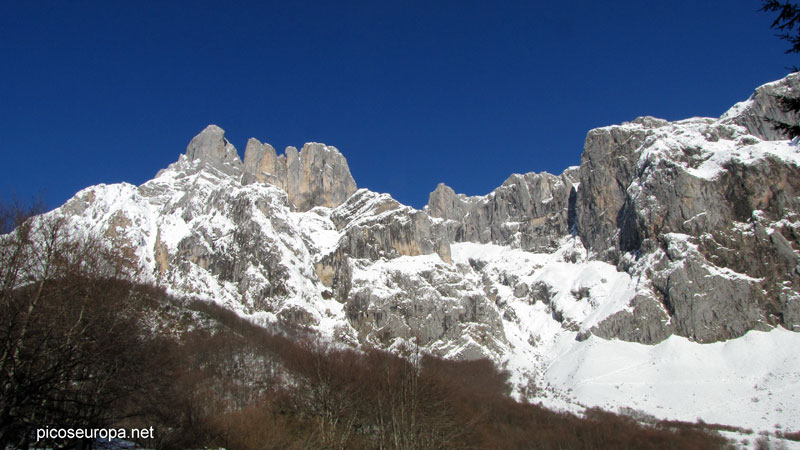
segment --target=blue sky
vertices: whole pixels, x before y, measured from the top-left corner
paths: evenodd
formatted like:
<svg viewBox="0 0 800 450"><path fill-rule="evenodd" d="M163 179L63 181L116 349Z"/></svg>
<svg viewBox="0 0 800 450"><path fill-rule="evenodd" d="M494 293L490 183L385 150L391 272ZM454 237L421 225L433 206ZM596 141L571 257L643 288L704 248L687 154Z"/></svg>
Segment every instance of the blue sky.
<svg viewBox="0 0 800 450"><path fill-rule="evenodd" d="M56 207L87 185L125 181L140 185L183 154L189 140L211 122L222 127L242 155L247 138L255 137L278 148L314 141L336 146L345 154L358 186L389 193L402 202L421 208L439 181L469 195L486 194L514 172L545 171L556 173L579 162L587 130L648 115L674 120L694 116L718 116L761 84L784 76L798 57L784 54L786 46L769 28L772 16L759 12L758 0L501 2L475 1L286 1L228 2L0 1L0 127L3 157L0 166L0 199L41 197L49 208Z"/></svg>

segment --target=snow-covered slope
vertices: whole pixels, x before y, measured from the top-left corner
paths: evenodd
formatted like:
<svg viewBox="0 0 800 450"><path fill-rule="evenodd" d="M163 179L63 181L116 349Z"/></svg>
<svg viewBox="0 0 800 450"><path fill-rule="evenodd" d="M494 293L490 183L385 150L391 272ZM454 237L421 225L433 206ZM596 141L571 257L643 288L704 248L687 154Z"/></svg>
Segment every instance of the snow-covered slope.
<svg viewBox="0 0 800 450"><path fill-rule="evenodd" d="M440 184L423 211L401 204L387 195L356 188L343 156L333 147L313 143L278 156L270 145L250 140L243 162L220 128L211 125L191 141L185 155L144 185L100 185L87 188L51 214L65 215L76 230L101 236L137 266L142 281L164 286L173 294L215 301L261 325L276 324L304 328L345 345L405 351L409 344L448 358L489 358L510 371L516 395L566 409L592 405L637 408L655 416L766 428L799 429L800 368L790 352L800 344L800 219L800 153L796 146L765 131L763 114L773 92L800 85L800 77L792 76L761 89L720 119L695 118L672 123L648 117L589 132L580 165L559 174L516 174L487 196L465 197ZM746 413L731 407L745 402Z"/></svg>
<svg viewBox="0 0 800 450"><path fill-rule="evenodd" d="M453 258L455 263L481 267L480 273L488 278L503 317L503 329L508 342L503 356L498 362L511 370L520 395L541 401L548 406L573 410L580 405L623 411L634 409L660 418L728 424L759 430L771 430L776 427L793 430L800 427L800 361L795 356L800 344L800 334L779 327L769 332L752 331L739 338L711 344L702 344L674 335L654 346L592 336L585 340L575 340L579 334L615 312L626 309L641 281L604 262L575 258L575 252L586 254L571 237L556 254L535 254L489 244L462 243L453 245ZM518 286L532 286L536 294L522 296Z"/></svg>
<svg viewBox="0 0 800 450"><path fill-rule="evenodd" d="M594 337L579 343L561 343L567 347L552 360L544 375L550 386L566 392L583 404L613 409L633 408L656 416L693 422L700 419L708 423L732 424L756 430L788 429L794 430L800 427L800 360L795 356L800 337L796 333L779 328L768 332L750 331L743 337L713 344L700 344L675 335L653 346Z"/></svg>

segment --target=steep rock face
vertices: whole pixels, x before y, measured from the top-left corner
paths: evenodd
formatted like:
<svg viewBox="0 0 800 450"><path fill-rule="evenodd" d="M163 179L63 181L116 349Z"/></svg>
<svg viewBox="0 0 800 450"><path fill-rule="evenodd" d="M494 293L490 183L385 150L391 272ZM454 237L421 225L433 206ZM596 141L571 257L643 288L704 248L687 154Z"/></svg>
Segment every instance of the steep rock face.
<svg viewBox="0 0 800 450"><path fill-rule="evenodd" d="M695 118L672 123L648 117L588 132L580 168L570 168L560 175L538 174L513 175L487 196L466 197L440 183L423 211L400 204L388 195L356 189L342 155L332 147L312 143L279 156L272 147L251 138L242 164L218 127L209 127L194 139L179 160L143 186L101 185L83 190L55 213L69 216L76 229L98 234L141 266L142 280L162 284L175 294L216 301L261 324L283 324L306 328L342 344L400 350L410 343L449 359L487 357L509 369L520 395L548 395L537 389L552 365L569 352L591 352L602 336L630 350L637 343L674 345L679 335L704 344L738 337L750 330L769 330L779 325L800 332L800 150L786 141L773 141L761 118L746 115L755 110L769 110L767 92L794 83L793 78L769 85L719 119ZM577 365L568 378L582 371Z"/></svg>
<svg viewBox="0 0 800 450"><path fill-rule="evenodd" d="M278 157L275 150L270 144L262 143L254 138L250 138L247 143L245 151L242 179L241 180L243 185L250 184L256 182L267 183L279 187L285 191L287 190L286 183L287 179L286 170L286 156L282 155Z"/></svg>
<svg viewBox="0 0 800 450"><path fill-rule="evenodd" d="M740 125L746 128L748 133L763 140L779 140L788 138L783 134L774 129L768 119L771 119L786 123L796 123L800 118L793 114L786 113L780 106L776 96L782 96L797 97L800 92L800 73L793 73L780 80L758 87L748 100L737 104L721 117L722 122Z"/></svg>
<svg viewBox="0 0 800 450"><path fill-rule="evenodd" d="M357 187L345 158L336 148L316 143L306 143L300 151L293 147L287 147L285 155L278 156L271 145L259 142L256 138L249 139L245 151L244 164L240 159L236 149L225 137L224 130L215 125L210 125L191 140L184 155L175 163L171 164L168 169L194 173L206 169L236 178L244 185L256 183L265 183L278 187L287 193L290 202L301 211L307 211L316 206L334 207L340 204L356 191Z"/></svg>
<svg viewBox="0 0 800 450"><path fill-rule="evenodd" d="M441 183L429 196L429 202L425 209L431 216L447 220L445 226L452 242L465 242L494 243L532 251L554 251L562 237L570 233L574 211L574 187L577 181L577 168L570 168L559 176L543 173L514 174L490 194L483 197L467 197L462 194L458 195L450 188Z"/></svg>
<svg viewBox="0 0 800 450"><path fill-rule="evenodd" d="M418 337L438 349L452 336L446 332L483 319L501 325L481 315L435 313L417 303L447 301L431 293L405 293L415 306L403 309L386 306L398 303L356 280L381 261L432 256L445 264L455 264L451 247L454 243L491 244L544 253L562 252L566 237L581 241L561 257L575 264L586 259L608 262L637 280L633 289L599 320L587 322L555 307L551 317L582 340L590 335L648 343L659 342L674 333L702 342L713 342L780 325L792 330L800 326L800 298L798 294L799 174L796 149L783 142L767 142L760 138L773 138L757 110L776 117L771 95L792 90L797 81L794 76L761 88L718 120L697 118L672 123L649 117L588 132L580 168L573 167L558 176L542 173L514 174L487 196L466 197L440 183L423 212L400 204L389 196L356 189L344 157L333 147L312 143L278 156L273 147L251 138L242 164L220 127L210 126L191 141L184 156L154 180L140 187L140 194L159 209L151 214L180 216L180 225L190 229L178 242L169 227L159 225L138 240L155 240L147 254L155 277L197 294L225 291L230 305L241 303L247 313L288 314L304 325L321 326L328 308L314 303L319 299L336 301L331 314L347 314L348 330L336 332L345 340L374 338L389 329L398 338ZM125 230L137 229L135 219L115 212L104 235L128 254L137 253L137 243L124 241ZM555 285L521 284L502 276L513 284L513 298L546 302ZM498 297L486 273L473 285L491 305ZM409 284L434 284L405 272ZM480 345L482 352L504 339L496 336ZM457 276L437 268L438 281ZM515 312L498 310L513 319ZM165 179L170 187L156 188Z"/></svg>
<svg viewBox="0 0 800 450"><path fill-rule="evenodd" d="M479 201L480 197L468 197L463 194L456 194L454 190L443 183L439 183L434 191L429 194L429 201L424 210L432 217L448 220L461 221L475 205Z"/></svg>
<svg viewBox="0 0 800 450"><path fill-rule="evenodd" d="M242 163L234 146L227 141L224 136L224 130L215 125L209 125L199 134L192 139L189 144L186 151L186 158L191 162L198 162L209 166L227 175L238 175L242 167Z"/></svg>
<svg viewBox="0 0 800 450"><path fill-rule="evenodd" d="M401 204L386 194L377 194L362 188L331 213L331 220L344 235L339 244L349 256L374 260L381 258L395 258L399 256L415 256L436 253L446 262L450 261L449 241L442 227L424 212Z"/></svg>
<svg viewBox="0 0 800 450"><path fill-rule="evenodd" d="M639 150L650 130L667 125L667 121L646 117L635 119L631 127L614 126L591 130L587 135L579 171L580 187L577 193L577 226L580 235L587 247L600 254L601 259L613 261L618 257L617 239L624 220L623 208L627 198L626 190L635 176L634 169L638 160Z"/></svg>
<svg viewBox="0 0 800 450"><path fill-rule="evenodd" d="M633 330L614 325L615 333L648 343L650 337L667 335L672 332L706 343L739 336L752 329L767 329L778 324L790 329L799 326L794 317L799 286L796 220L800 189L797 149L784 142L765 142L753 136L729 115L723 120L697 118L671 123L645 118L626 124L595 130L589 133L581 167L581 183L578 195L578 231L586 246L600 258L652 280L652 298L659 299L673 319L661 332L653 333L652 324L639 328L640 336L632 335ZM755 231L759 226L771 230L758 237Z"/></svg>
<svg viewBox="0 0 800 450"><path fill-rule="evenodd" d="M248 141L245 153L244 172L242 176L242 184L256 182L268 183L279 187L287 192L290 200L300 211L306 211L316 206L335 207L343 202L357 190L356 184L350 173L346 159L336 148L316 143L308 143L299 151L293 147L287 147L284 155L277 156L273 147L268 144L263 144L254 138Z"/></svg>
<svg viewBox="0 0 800 450"><path fill-rule="evenodd" d="M424 212L400 204L388 195L360 190L334 209L322 205L300 212L290 200L291 186L309 182L301 163L311 168L333 164L342 156L331 147L308 145L302 151L275 158L273 148L251 138L242 174L225 167L227 153L215 152L220 142L235 154L218 127L210 128L192 141L186 154L143 186L97 186L80 193L61 210L71 216L76 228L97 230L118 247L128 249L141 266L144 280L164 285L177 294L212 299L262 324L282 324L310 329L349 345L375 344L416 339L441 354L455 350L463 358L494 356L505 342L496 311L478 288L468 284L463 289L470 298L462 298L457 291L436 286L437 279L457 280L458 272L451 268L449 242L439 223ZM427 290L417 285L427 278L400 269L394 280L404 286L415 285L389 299L363 279L365 273L401 257L429 257L432 266ZM289 161L284 179L245 179L257 167L281 167L282 160ZM311 188L312 197L325 201L325 192L334 192L328 185L323 193ZM397 309L398 302L415 304L409 309Z"/></svg>

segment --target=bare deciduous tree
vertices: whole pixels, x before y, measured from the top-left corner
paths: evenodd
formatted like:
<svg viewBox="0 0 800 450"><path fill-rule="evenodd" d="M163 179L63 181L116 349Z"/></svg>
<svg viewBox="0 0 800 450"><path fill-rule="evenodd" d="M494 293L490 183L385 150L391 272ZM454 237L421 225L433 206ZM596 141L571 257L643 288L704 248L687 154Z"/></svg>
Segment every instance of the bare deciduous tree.
<svg viewBox="0 0 800 450"><path fill-rule="evenodd" d="M131 277L131 265L93 237L70 233L67 220L54 214L29 217L17 210L0 213L3 228L14 230L0 236L0 449L8 446L26 447L32 442L34 429L46 427L94 427L106 425L126 414L123 404L130 394L142 388L144 378L137 374L146 359L146 333L140 325Z"/></svg>

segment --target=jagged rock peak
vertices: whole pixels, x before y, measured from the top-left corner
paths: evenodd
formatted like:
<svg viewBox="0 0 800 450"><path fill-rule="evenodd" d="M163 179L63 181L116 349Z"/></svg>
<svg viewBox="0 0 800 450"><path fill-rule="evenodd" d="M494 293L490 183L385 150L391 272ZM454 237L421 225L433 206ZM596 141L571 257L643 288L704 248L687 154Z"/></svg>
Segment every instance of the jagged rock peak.
<svg viewBox="0 0 800 450"><path fill-rule="evenodd" d="M499 187L487 195L469 197L463 194L456 194L452 188L440 183L429 196L429 203L424 209L431 217L445 219L450 239L455 242L469 242L492 243L535 251L552 251L557 247L560 238L569 234L574 213L574 186L577 182L578 167L570 167L558 176L543 172L539 173L513 174Z"/></svg>
<svg viewBox="0 0 800 450"><path fill-rule="evenodd" d="M785 112L779 103L778 97L785 95L791 97L796 96L800 89L800 73L793 73L781 79L759 86L747 100L736 104L725 113L719 120L723 123L731 123L745 127L749 133L763 140L778 140L787 139L786 135L779 130L774 129L769 119L790 123L796 123L798 118L795 114Z"/></svg>
<svg viewBox="0 0 800 450"><path fill-rule="evenodd" d="M258 182L272 184L285 190L293 204L302 211L308 210L316 206L335 207L341 204L357 190L357 186L351 174L345 157L334 147L319 143L306 143L300 151L291 146L287 147L284 154L279 156L271 145L262 143L255 139L250 139L245 150L244 167L242 178L243 185Z"/></svg>
<svg viewBox="0 0 800 450"><path fill-rule="evenodd" d="M459 220L465 216L469 208L469 203L465 194L456 194L455 191L444 183L439 183L434 191L429 194L429 201L424 210L432 217L441 218L448 220Z"/></svg>
<svg viewBox="0 0 800 450"><path fill-rule="evenodd" d="M258 139L250 138L247 143L245 150L244 161L244 166L242 178L242 184L250 184L254 182L263 182L271 184L286 190L285 156L282 155L283 162L279 164L277 154L274 148L269 144L260 142Z"/></svg>
<svg viewBox="0 0 800 450"><path fill-rule="evenodd" d="M191 140L186 151L186 156L189 161L201 161L220 171L229 175L237 175L241 173L242 163L235 147L226 139L224 130L218 126L213 124L208 126Z"/></svg>

